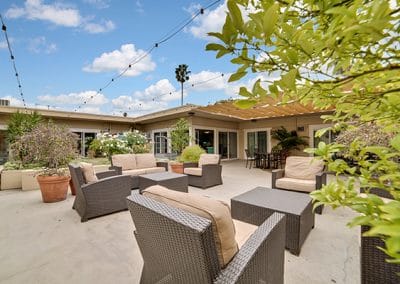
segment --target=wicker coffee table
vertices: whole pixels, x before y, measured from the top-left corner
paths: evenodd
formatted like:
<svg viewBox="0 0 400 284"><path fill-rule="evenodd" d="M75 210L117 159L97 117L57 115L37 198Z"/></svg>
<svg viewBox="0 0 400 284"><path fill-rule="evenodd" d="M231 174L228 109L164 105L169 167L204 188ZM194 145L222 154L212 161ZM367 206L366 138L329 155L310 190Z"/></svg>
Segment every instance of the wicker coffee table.
<svg viewBox="0 0 400 284"><path fill-rule="evenodd" d="M286 247L292 254L299 255L302 246L309 233L314 226L314 214L312 211L312 199L306 194L282 190L271 189L263 187L258 187L245 193L232 198L231 201L231 210L232 218L259 226L271 215L275 212L285 213L286 217Z"/></svg>
<svg viewBox="0 0 400 284"><path fill-rule="evenodd" d="M160 173L154 173L142 175L139 176L139 187L140 193L146 188L153 185L161 185L166 187L169 189L184 192L188 192L188 179L187 175L174 173L170 172L162 172Z"/></svg>

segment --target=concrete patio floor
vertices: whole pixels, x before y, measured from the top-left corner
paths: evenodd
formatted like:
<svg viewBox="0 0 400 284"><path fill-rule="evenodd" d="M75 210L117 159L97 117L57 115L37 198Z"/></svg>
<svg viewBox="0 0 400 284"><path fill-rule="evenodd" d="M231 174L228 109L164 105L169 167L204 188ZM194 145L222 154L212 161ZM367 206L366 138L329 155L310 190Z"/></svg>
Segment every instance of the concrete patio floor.
<svg viewBox="0 0 400 284"><path fill-rule="evenodd" d="M62 202L46 204L41 201L40 191L28 191L8 190L0 192L0 283L138 283L143 262L133 234L134 226L128 211L121 212L93 219L81 224L79 215L71 209L74 197L69 194L67 200ZM322 215L316 215L316 224L302 247L300 256L295 256L285 251L285 283L289 284L308 283L360 283L359 252L359 228L350 229L345 225L354 215L350 210L325 208ZM246 169L242 160L223 163L223 185L204 190L190 187L189 191L199 193L228 202L230 198L258 186L271 186L271 172L258 169Z"/></svg>

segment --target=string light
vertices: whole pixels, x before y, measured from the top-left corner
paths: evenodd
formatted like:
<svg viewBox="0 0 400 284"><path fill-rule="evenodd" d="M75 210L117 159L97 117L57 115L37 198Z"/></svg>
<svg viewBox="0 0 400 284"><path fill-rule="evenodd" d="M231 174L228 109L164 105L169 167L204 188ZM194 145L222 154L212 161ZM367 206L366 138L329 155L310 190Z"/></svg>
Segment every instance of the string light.
<svg viewBox="0 0 400 284"><path fill-rule="evenodd" d="M1 14L0 13L0 17L2 28L3 31L5 36L8 49L10 54L10 58L11 58L15 76L16 76L17 84L22 102L26 112L27 108L24 96L22 89L21 79L16 67L15 57L12 51L11 45L9 39L7 31L7 28L3 20L3 18Z"/></svg>
<svg viewBox="0 0 400 284"><path fill-rule="evenodd" d="M154 49L159 47L160 45L165 43L174 37L190 24L200 15L204 14L204 11L212 7L222 0L215 0L204 8L200 8L198 12L193 15L188 19L186 19L176 26L163 36L160 40L155 43L143 54L135 59L127 65L127 67L105 84L103 87L98 89L96 95L101 93L113 83L122 76L136 64L144 59L152 53ZM79 109L81 109L81 104L75 109L75 113ZM83 104L87 104L88 100L84 100ZM89 97L92 99L94 97Z"/></svg>

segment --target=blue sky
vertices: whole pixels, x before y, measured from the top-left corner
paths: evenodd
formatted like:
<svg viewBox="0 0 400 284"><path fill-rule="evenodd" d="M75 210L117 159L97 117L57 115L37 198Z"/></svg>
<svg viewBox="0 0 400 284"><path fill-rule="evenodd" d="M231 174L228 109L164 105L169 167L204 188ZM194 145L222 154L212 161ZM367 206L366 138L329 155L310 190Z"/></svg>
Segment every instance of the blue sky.
<svg viewBox="0 0 400 284"><path fill-rule="evenodd" d="M73 111L119 115L126 111L131 117L180 105L180 85L175 78L175 68L180 64L187 64L191 72L190 81L186 84L184 103L189 103L203 105L236 96L239 84L227 84L227 79L236 67L230 63L228 59L215 59L215 52L205 52L205 46L211 39L206 36L207 31L220 31L225 17L225 2L220 1L195 19L191 24L172 38L155 49L146 57L136 64L123 76L117 79L100 93L96 92L131 63L141 56L158 41L204 7L214 2L210 0L197 2L187 1L135 0L129 1L107 0L37 0L13 1L1 0L0 5L0 12L4 19L22 84L23 94L28 107L46 108ZM0 37L0 97L10 99L13 106L22 104L3 31ZM248 79L240 84L249 84L254 80ZM208 80L208 83L197 84Z"/></svg>

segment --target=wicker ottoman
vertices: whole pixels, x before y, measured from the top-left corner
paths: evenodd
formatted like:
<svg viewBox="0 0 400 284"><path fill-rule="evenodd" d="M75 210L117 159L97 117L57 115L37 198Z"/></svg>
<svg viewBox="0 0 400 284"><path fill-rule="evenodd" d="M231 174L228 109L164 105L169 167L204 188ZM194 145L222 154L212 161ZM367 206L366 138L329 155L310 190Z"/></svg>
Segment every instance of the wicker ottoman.
<svg viewBox="0 0 400 284"><path fill-rule="evenodd" d="M301 247L309 233L314 226L315 215L312 211L312 201L310 197L304 194L290 191L271 189L263 187L258 187L243 194L237 196L231 199L231 210L232 218L259 226L271 215L275 212L285 213L286 217L286 247L292 254L299 255Z"/></svg>
<svg viewBox="0 0 400 284"><path fill-rule="evenodd" d="M187 175L174 173L170 172L162 172L160 173L154 173L142 175L139 176L139 187L140 193L146 188L153 185L161 185L166 187L169 189L184 192L188 192L188 179Z"/></svg>

